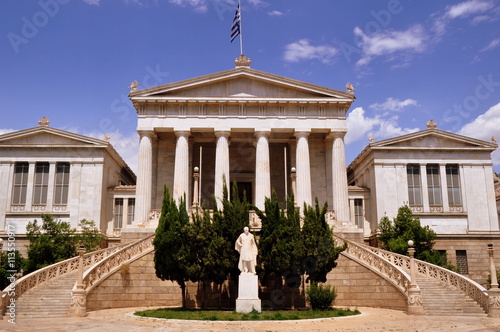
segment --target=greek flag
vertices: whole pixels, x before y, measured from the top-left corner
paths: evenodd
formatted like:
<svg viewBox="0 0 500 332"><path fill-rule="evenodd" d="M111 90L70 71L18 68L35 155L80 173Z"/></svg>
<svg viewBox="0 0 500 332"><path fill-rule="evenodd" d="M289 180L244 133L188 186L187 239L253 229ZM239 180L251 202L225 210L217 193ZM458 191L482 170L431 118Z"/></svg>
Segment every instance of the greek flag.
<svg viewBox="0 0 500 332"><path fill-rule="evenodd" d="M240 5L238 5L233 21L231 31L231 42L239 35L240 35L241 14L240 13Z"/></svg>

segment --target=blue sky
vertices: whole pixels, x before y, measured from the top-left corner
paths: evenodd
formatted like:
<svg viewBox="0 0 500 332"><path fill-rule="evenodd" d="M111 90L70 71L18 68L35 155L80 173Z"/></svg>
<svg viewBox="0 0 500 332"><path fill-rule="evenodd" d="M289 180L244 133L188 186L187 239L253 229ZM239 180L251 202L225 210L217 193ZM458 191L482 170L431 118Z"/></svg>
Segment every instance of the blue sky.
<svg viewBox="0 0 500 332"><path fill-rule="evenodd" d="M344 91L347 81L355 86L356 99L348 114L347 162L352 161L368 142L371 134L376 141L424 129L428 119L434 119L441 129L489 141L493 135L500 139L500 2L493 0L448 1L370 0L333 1L329 0L242 0L242 8L244 53L252 59L252 68ZM234 68L234 60L239 54L239 43L229 43L230 28L237 0L2 0L0 4L0 110L2 117L0 133L34 127L42 116L48 117L53 127L102 138L104 133L110 133L112 143L132 168L136 170L138 141L135 112L127 98L129 83L138 79L141 89ZM496 172L500 172L500 152L493 153Z"/></svg>

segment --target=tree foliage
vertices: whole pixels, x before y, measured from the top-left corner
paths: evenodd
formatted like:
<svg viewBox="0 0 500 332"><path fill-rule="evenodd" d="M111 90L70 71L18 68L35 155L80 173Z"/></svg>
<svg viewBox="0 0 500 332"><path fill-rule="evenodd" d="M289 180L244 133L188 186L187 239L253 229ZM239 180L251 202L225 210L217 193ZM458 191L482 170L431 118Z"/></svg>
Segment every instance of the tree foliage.
<svg viewBox="0 0 500 332"><path fill-rule="evenodd" d="M72 257L77 256L77 250L78 240L75 235L76 231L68 222L54 220L52 216L47 214L42 214L42 223L40 224L35 220L27 224L27 237L30 242L27 249L27 253L28 257L26 261L25 270L26 274L41 268Z"/></svg>
<svg viewBox="0 0 500 332"><path fill-rule="evenodd" d="M242 232L244 227L249 225L249 212L250 206L246 198L245 192L242 199L240 200L236 183L233 183L233 194L230 200L228 190L223 180L222 210L218 210L214 201L214 211L213 216L214 230L217 235L220 242L220 247L219 268L226 277L229 275L231 279L237 281L240 273L238 266L239 256L235 250L235 241Z"/></svg>
<svg viewBox="0 0 500 332"><path fill-rule="evenodd" d="M183 262L179 261L180 256L180 252L185 241L183 236L185 233L184 227L189 223L189 219L186 208L185 197L180 199L178 208L175 201L170 195L168 188L164 186L164 195L162 203L162 209L158 225L153 242L155 249L154 260L156 273L157 277L163 280L170 280L178 283L181 289L182 295L182 304L185 309L186 305L185 290L188 278L187 274L183 266Z"/></svg>
<svg viewBox="0 0 500 332"><path fill-rule="evenodd" d="M101 244L105 237L96 226L94 221L89 221L85 219L82 219L79 224L79 227L82 231L76 235L77 241L79 245L84 247L86 252L94 251L100 248Z"/></svg>
<svg viewBox="0 0 500 332"><path fill-rule="evenodd" d="M420 259L438 265L454 269L447 261L446 257L442 256L438 251L433 249L436 237L436 233L428 226L422 227L418 217L414 217L410 208L406 205L399 208L397 216L392 221L386 216L382 218L379 224L381 248L403 255L407 255L408 249L408 241L411 240L414 242L415 254L415 258Z"/></svg>
<svg viewBox="0 0 500 332"><path fill-rule="evenodd" d="M347 244L340 246L336 246L335 243L332 230L327 223L325 215L328 207L326 201L322 208L319 207L318 199L316 198L315 203L315 207L304 205L304 222L302 230L302 234L305 250L305 262L304 267L308 282L326 282L328 273L337 266L336 262L341 252L347 248Z"/></svg>
<svg viewBox="0 0 500 332"><path fill-rule="evenodd" d="M287 207L286 212L280 208L278 199L276 194L273 190L272 198L265 198L265 212L255 207L254 208L262 223L261 234L258 246L259 250L258 262L259 272L264 284L269 276L280 277L285 277L285 280L290 287L295 288L299 288L302 273L301 264L304 254L304 244L301 237L300 224L300 215L293 202L293 197L287 197Z"/></svg>
<svg viewBox="0 0 500 332"><path fill-rule="evenodd" d="M21 254L18 250L8 250L12 247L7 248L4 246L1 257L0 268L0 290L2 290L6 287L10 285L13 281L18 279L17 274L22 272L24 265L24 259Z"/></svg>
<svg viewBox="0 0 500 332"><path fill-rule="evenodd" d="M40 225L37 220L28 223L27 228L27 237L29 241L27 248L27 258L25 261L25 274L32 272L36 270L63 260L71 258L77 255L77 250L79 246L84 246L87 252L93 251L99 248L104 237L95 225L94 221L89 221L84 219L79 222L80 233L67 222L54 220L51 214L41 214L42 221Z"/></svg>

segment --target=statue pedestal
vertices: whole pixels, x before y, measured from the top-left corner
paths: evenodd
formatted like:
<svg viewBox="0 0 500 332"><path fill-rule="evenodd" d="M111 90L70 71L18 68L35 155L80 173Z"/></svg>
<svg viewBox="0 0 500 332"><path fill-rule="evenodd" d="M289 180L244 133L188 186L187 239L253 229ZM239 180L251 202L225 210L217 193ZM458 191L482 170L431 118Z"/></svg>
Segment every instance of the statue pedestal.
<svg viewBox="0 0 500 332"><path fill-rule="evenodd" d="M254 274L250 273L241 273L239 277L238 296L236 303L236 312L244 313L248 313L254 310L261 312L261 301L258 296L258 276Z"/></svg>

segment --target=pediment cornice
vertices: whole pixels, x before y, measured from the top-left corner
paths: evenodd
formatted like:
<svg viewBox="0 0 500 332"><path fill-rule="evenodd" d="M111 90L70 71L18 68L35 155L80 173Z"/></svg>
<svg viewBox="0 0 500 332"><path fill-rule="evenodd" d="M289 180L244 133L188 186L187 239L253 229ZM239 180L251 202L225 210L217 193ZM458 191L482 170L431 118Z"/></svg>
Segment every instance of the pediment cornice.
<svg viewBox="0 0 500 332"><path fill-rule="evenodd" d="M238 67L233 69L176 82L136 91L130 92L129 97L134 101L146 101L154 99L159 100L169 100L175 97L179 97L179 92L191 89L198 89L202 87L207 86L226 81L243 80L247 80L283 89L287 89L295 91L299 91L305 95L304 99L314 98L315 97L319 100L335 99L339 101L352 102L355 98L354 94L324 87L292 79L245 67ZM222 101L227 98L229 100L250 100L263 97L246 92L242 92L247 95L238 94L217 96ZM269 98L279 99L284 97L277 95ZM197 96L196 97L201 98L204 96Z"/></svg>

